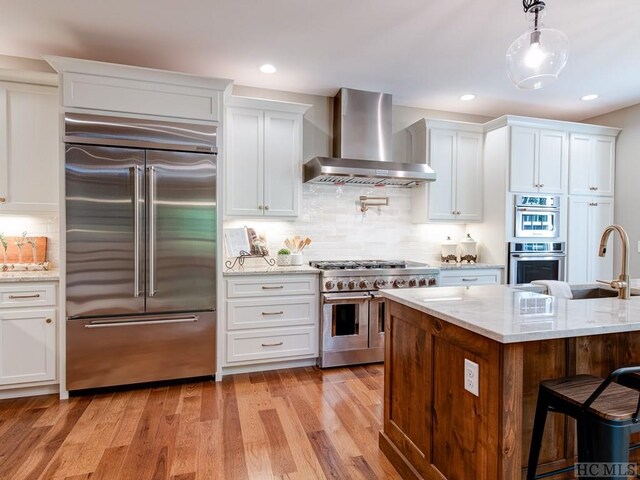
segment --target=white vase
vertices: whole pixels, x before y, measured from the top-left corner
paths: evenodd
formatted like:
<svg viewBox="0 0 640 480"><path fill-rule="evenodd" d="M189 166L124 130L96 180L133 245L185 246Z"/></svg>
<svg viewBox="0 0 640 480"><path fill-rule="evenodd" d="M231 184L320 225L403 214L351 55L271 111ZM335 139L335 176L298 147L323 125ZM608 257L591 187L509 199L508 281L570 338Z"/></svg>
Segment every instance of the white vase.
<svg viewBox="0 0 640 480"><path fill-rule="evenodd" d="M276 261L278 266L290 266L292 262L292 258L291 255L287 254L278 254L277 257Z"/></svg>
<svg viewBox="0 0 640 480"><path fill-rule="evenodd" d="M303 263L303 254L299 252L295 253L291 253L291 265L294 266L301 266Z"/></svg>

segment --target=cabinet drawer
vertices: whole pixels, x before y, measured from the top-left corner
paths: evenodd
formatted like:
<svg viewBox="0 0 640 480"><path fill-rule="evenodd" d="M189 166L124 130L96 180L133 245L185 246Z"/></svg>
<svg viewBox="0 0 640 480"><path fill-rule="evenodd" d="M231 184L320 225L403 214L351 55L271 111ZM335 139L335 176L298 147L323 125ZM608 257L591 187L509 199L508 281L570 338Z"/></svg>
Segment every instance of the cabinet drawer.
<svg viewBox="0 0 640 480"><path fill-rule="evenodd" d="M265 330L241 331L227 333L227 362L246 362L260 360L286 359L290 357L307 356L317 356L317 326L311 326L307 327L276 328Z"/></svg>
<svg viewBox="0 0 640 480"><path fill-rule="evenodd" d="M440 274L440 286L465 286L480 285L499 284L501 280L501 274L499 270L467 270L458 272L446 273L443 270Z"/></svg>
<svg viewBox="0 0 640 480"><path fill-rule="evenodd" d="M278 297L274 298L268 298L233 300L227 301L227 329L229 330L265 328L316 324L318 306L316 296L296 296L289 298Z"/></svg>
<svg viewBox="0 0 640 480"><path fill-rule="evenodd" d="M245 276L227 279L227 298L234 298L259 297L270 296L293 295L315 295L317 292L317 275L293 275L289 276L275 275L258 275L254 276Z"/></svg>
<svg viewBox="0 0 640 480"><path fill-rule="evenodd" d="M43 306L53 306L56 304L55 285L51 284L11 284L11 286L7 285L0 286L0 308L7 308Z"/></svg>

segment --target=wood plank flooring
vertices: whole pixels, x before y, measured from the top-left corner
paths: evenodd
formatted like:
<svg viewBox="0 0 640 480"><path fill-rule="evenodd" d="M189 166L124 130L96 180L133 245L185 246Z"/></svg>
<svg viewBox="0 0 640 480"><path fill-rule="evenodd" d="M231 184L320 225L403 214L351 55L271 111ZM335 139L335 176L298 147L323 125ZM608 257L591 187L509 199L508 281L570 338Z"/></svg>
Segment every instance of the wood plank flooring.
<svg viewBox="0 0 640 480"><path fill-rule="evenodd" d="M311 367L225 377L222 382L202 382L73 397L65 402L53 395L0 401L0 480L60 479L65 480L117 480L282 479L395 479L400 477L377 446L383 413L383 368L380 364L323 370Z"/></svg>

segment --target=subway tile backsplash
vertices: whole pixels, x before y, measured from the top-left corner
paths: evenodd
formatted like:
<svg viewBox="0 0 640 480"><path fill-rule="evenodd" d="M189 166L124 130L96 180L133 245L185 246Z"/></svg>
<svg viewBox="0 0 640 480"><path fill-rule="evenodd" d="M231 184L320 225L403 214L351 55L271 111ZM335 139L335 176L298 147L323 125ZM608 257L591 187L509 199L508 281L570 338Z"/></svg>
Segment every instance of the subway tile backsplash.
<svg viewBox="0 0 640 480"><path fill-rule="evenodd" d="M455 240L461 240L465 233L465 225L441 224L411 224L411 193L409 189L388 187L378 188L304 184L300 216L294 221L256 220L252 219L228 220L223 223L225 227L251 226L266 234L271 255L284 246L284 239L295 235L312 238L312 244L304 250L305 260L324 259L365 259L369 258L414 260L434 263L440 260L441 243L449 235ZM360 210L359 195L389 197L389 206L371 207L364 215Z"/></svg>
<svg viewBox="0 0 640 480"><path fill-rule="evenodd" d="M20 236L26 229L28 236L44 236L48 238L47 243L47 261L51 262L53 267L58 268L60 264L60 255L59 230L58 215L54 213L50 214L3 214L0 214L0 231L8 236Z"/></svg>

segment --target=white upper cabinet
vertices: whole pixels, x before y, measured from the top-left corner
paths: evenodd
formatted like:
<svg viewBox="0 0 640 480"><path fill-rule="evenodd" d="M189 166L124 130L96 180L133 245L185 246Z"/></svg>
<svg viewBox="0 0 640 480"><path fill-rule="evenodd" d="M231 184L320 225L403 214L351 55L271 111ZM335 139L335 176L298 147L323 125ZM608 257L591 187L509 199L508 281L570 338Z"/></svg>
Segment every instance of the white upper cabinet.
<svg viewBox="0 0 640 480"><path fill-rule="evenodd" d="M0 211L37 211L58 210L59 175L58 93L56 87L16 83L0 82L0 172Z"/></svg>
<svg viewBox="0 0 640 480"><path fill-rule="evenodd" d="M570 141L570 194L581 194L601 196L614 196L615 145L615 137L584 134L572 134Z"/></svg>
<svg viewBox="0 0 640 480"><path fill-rule="evenodd" d="M420 121L408 128L412 138L413 162L426 161L436 173L437 177L435 182L412 189L413 206L412 211L413 221L417 223L428 221L467 222L482 222L482 162L483 136L480 126L453 122L434 122L439 127L431 127L426 121ZM428 128L428 132L422 132L422 128Z"/></svg>
<svg viewBox="0 0 640 480"><path fill-rule="evenodd" d="M302 178L302 132L303 114L308 109L307 105L234 97L228 102L234 106L227 107L224 163L225 167L225 214L229 217L297 217L299 212Z"/></svg>
<svg viewBox="0 0 640 480"><path fill-rule="evenodd" d="M510 191L517 192L560 194L566 193L568 158L567 133L562 131L548 130L518 126L512 126L511 132L510 181Z"/></svg>

